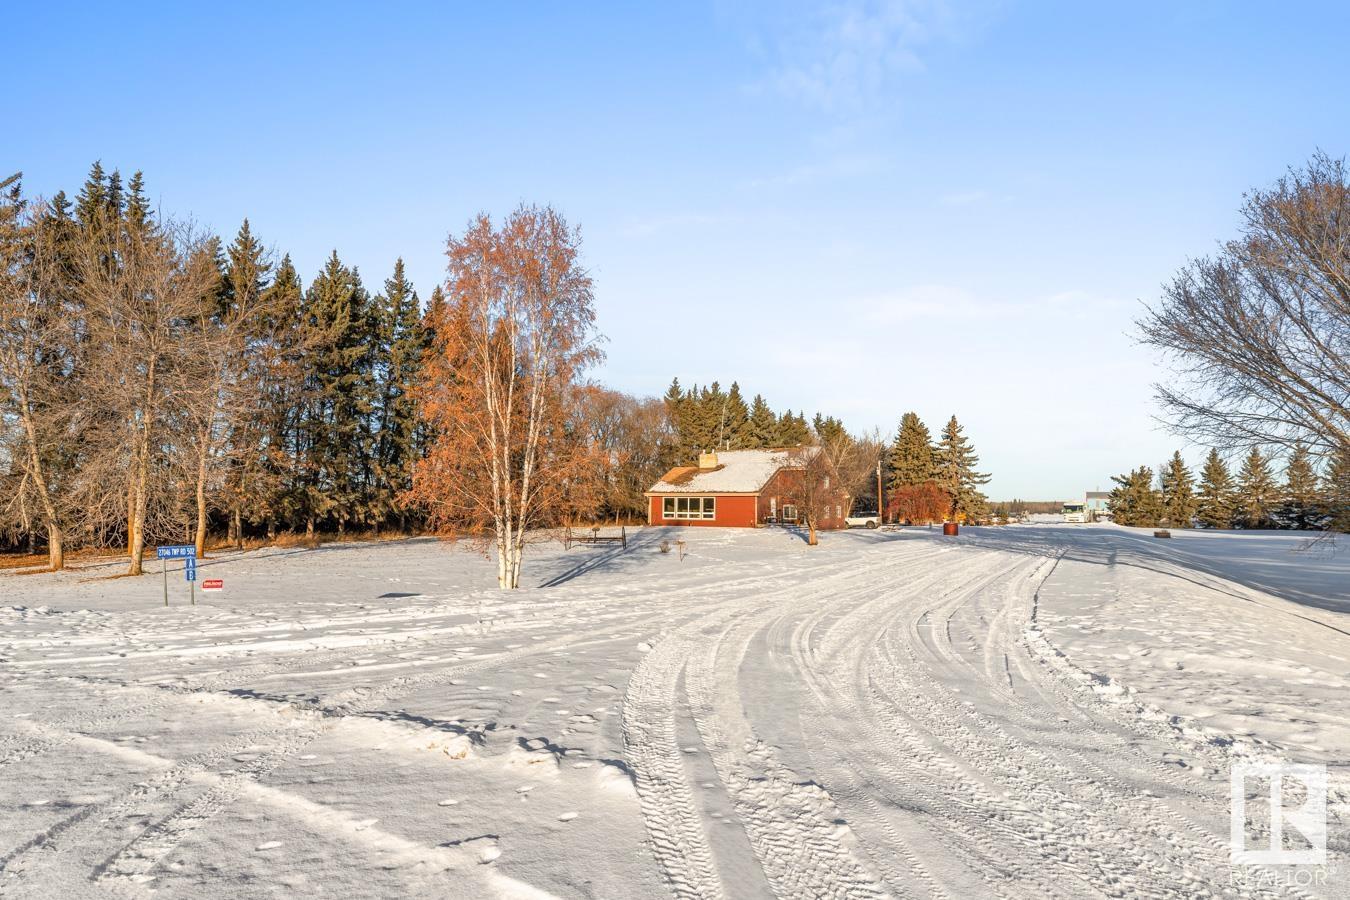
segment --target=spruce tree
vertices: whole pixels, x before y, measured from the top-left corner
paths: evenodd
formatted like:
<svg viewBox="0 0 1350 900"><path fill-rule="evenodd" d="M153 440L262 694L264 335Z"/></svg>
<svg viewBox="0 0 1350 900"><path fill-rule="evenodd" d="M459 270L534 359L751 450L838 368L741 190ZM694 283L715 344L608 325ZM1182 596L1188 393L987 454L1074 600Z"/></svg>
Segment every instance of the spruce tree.
<svg viewBox="0 0 1350 900"><path fill-rule="evenodd" d="M266 369L268 399L261 414L264 437L261 468L265 476L264 500L259 511L270 541L281 524L291 529L306 516L308 498L306 471L312 457L308 429L312 400L305 390L318 382L305 378L310 329L301 281L290 257L286 255L277 266L275 276L266 290L267 319L262 330L271 336Z"/></svg>
<svg viewBox="0 0 1350 900"><path fill-rule="evenodd" d="M1238 517L1243 527L1252 529L1267 528L1273 525L1273 515L1279 504L1279 489L1271 472L1268 459L1257 446L1253 448L1245 459L1239 472L1237 491Z"/></svg>
<svg viewBox="0 0 1350 900"><path fill-rule="evenodd" d="M107 222L119 222L123 219L124 209L124 198L121 180L120 172L115 169L108 175L105 193L105 205Z"/></svg>
<svg viewBox="0 0 1350 900"><path fill-rule="evenodd" d="M306 427L310 455L307 490L307 532L318 521L330 516L341 534L348 524L366 521L371 453L371 426L369 418L374 407L374 384L370 368L371 316L367 296L356 271L344 266L335 251L307 290L305 305L314 344L306 359L311 402Z"/></svg>
<svg viewBox="0 0 1350 900"><path fill-rule="evenodd" d="M888 465L890 477L890 489L895 490L901 487L918 485L934 480L936 474L933 444L929 430L915 412L907 412L902 416L896 437L890 449Z"/></svg>
<svg viewBox="0 0 1350 900"><path fill-rule="evenodd" d="M824 444L833 444L847 437L847 432L841 420L832 416L827 416L817 413L812 422L812 429L819 440Z"/></svg>
<svg viewBox="0 0 1350 900"><path fill-rule="evenodd" d="M1350 533L1350 448L1343 448L1332 459L1326 473L1323 492L1325 500L1325 511L1328 518L1328 527L1332 530L1343 533Z"/></svg>
<svg viewBox="0 0 1350 900"><path fill-rule="evenodd" d="M955 519L978 519L984 516L987 506L987 500L979 488L989 481L990 475L976 471L979 460L956 417L952 416L943 430L942 436L934 451L934 480L949 497L949 514Z"/></svg>
<svg viewBox="0 0 1350 900"><path fill-rule="evenodd" d="M109 201L107 183L107 176L100 162L96 161L91 167L89 174L76 199L74 210L75 220L81 230L94 238L108 233L115 223L108 218Z"/></svg>
<svg viewBox="0 0 1350 900"><path fill-rule="evenodd" d="M149 202L144 193L144 185L143 176L140 171L136 171L128 182L125 209L125 218L128 228L134 231L142 231L147 228L152 218L152 214Z"/></svg>
<svg viewBox="0 0 1350 900"><path fill-rule="evenodd" d="M413 391L418 375L425 337L422 331L420 302L405 273L404 263L400 257L376 302L379 318L377 361L375 368L378 385L378 428L376 432L376 474L372 513L380 522L397 515L401 527L406 528L406 512L399 500L400 495L411 488L412 467L417 457L417 419Z"/></svg>
<svg viewBox="0 0 1350 900"><path fill-rule="evenodd" d="M1108 504L1114 521L1119 524L1134 527L1153 527L1158 525L1164 513L1162 497L1159 491L1154 488L1154 475L1152 470L1145 465L1127 474L1111 478L1116 486L1111 490Z"/></svg>
<svg viewBox="0 0 1350 900"><path fill-rule="evenodd" d="M1307 448L1300 444L1295 446L1286 467L1286 476L1279 516L1281 524L1286 527L1302 530L1315 528L1322 518L1323 503L1317 477Z"/></svg>
<svg viewBox="0 0 1350 900"><path fill-rule="evenodd" d="M756 394L751 404L747 429L746 448L766 448L776 445L779 428L779 424L777 416L761 395Z"/></svg>
<svg viewBox="0 0 1350 900"><path fill-rule="evenodd" d="M245 506L261 492L253 482L260 478L265 434L260 417L248 416L229 424L230 432L226 444L230 462L225 480L225 492L229 514L228 539L237 546L242 546ZM226 249L219 296L219 315L224 319L232 318L238 309L253 307L264 294L272 273L266 249L251 233L249 222L245 218L232 244ZM248 323L247 349L242 358L224 361L230 372L229 378L258 382L268 378L266 368L270 361L266 341L266 322Z"/></svg>
<svg viewBox="0 0 1350 900"><path fill-rule="evenodd" d="M696 440L700 450L712 450L721 449L724 445L725 426L727 411L728 395L722 390L719 381L715 381L701 393L698 405Z"/></svg>
<svg viewBox="0 0 1350 900"><path fill-rule="evenodd" d="M1163 518L1170 527L1191 528L1196 514L1197 505L1194 493L1194 480L1179 451L1175 451L1173 456L1160 470L1161 498L1163 506Z"/></svg>
<svg viewBox="0 0 1350 900"><path fill-rule="evenodd" d="M783 447L795 447L803 445L809 441L810 433L804 413L795 413L789 409L779 419L776 439L773 445Z"/></svg>
<svg viewBox="0 0 1350 900"><path fill-rule="evenodd" d="M732 449L743 449L749 435L749 411L737 382L733 382L726 396L725 407L721 431L722 437L721 448Z"/></svg>
<svg viewBox="0 0 1350 900"><path fill-rule="evenodd" d="M691 449L687 441L687 433L685 422L690 398L680 384L678 377L674 377L663 398L669 424L674 436L674 454L677 460L683 461L689 457Z"/></svg>
<svg viewBox="0 0 1350 900"><path fill-rule="evenodd" d="M1228 468L1216 449L1211 449L1203 467L1197 497L1197 517L1202 524L1212 529L1227 529L1233 526L1236 514L1236 502L1233 492L1233 482Z"/></svg>

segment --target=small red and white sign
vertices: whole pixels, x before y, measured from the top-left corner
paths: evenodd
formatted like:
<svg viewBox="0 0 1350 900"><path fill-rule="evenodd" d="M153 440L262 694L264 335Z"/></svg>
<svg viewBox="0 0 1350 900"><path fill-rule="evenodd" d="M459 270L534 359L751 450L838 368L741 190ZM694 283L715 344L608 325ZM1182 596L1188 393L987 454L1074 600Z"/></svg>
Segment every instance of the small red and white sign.
<svg viewBox="0 0 1350 900"><path fill-rule="evenodd" d="M206 579L201 584L201 588L203 592L210 591L223 591L223 579Z"/></svg>

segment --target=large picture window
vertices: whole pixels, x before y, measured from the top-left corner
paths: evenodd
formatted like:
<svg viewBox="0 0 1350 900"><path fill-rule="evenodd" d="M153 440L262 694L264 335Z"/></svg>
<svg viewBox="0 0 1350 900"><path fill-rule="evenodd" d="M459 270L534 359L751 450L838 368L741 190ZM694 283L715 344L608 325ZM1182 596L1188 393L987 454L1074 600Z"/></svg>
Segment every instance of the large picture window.
<svg viewBox="0 0 1350 900"><path fill-rule="evenodd" d="M663 519L675 520L705 519L710 520L715 518L715 497L665 497L663 501Z"/></svg>

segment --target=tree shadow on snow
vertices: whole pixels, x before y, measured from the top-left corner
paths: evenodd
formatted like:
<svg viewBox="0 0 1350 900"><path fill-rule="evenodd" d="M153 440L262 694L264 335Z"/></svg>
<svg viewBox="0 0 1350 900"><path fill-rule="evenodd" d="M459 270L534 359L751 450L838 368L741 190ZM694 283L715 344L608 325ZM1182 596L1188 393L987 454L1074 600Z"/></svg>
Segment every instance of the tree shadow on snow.
<svg viewBox="0 0 1350 900"><path fill-rule="evenodd" d="M539 582L540 587L546 588L559 586L586 574L594 572L610 572L634 568L651 561L651 552L658 548L662 540L672 540L666 529L648 527L638 531L628 538L626 547L616 544L573 544L570 549L564 551L564 556L560 561L571 564L562 571ZM571 561L574 553L577 557L576 562Z"/></svg>
<svg viewBox="0 0 1350 900"><path fill-rule="evenodd" d="M1026 529L980 528L962 532L973 546L1041 556L1060 556L1064 560L1104 566L1130 566L1173 577L1252 603L1251 598L1224 588L1223 584L1196 577L1206 575L1251 588L1302 606L1343 614L1350 613L1350 593L1345 593L1344 564L1337 565L1329 555L1320 556L1297 552L1293 536L1275 538L1283 554L1272 554L1267 546L1259 554L1241 555L1241 544L1227 546L1225 555L1206 553L1203 545L1187 548L1192 540L1220 540L1271 543L1269 536L1227 532L1174 532L1171 541L1121 529L1060 529ZM1314 619L1309 620L1350 636L1349 630Z"/></svg>

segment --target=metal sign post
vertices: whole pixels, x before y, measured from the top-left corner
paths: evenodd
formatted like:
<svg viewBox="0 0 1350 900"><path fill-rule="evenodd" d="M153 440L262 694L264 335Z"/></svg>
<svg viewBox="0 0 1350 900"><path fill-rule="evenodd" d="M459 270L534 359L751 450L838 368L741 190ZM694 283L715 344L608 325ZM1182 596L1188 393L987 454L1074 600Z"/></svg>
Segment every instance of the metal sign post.
<svg viewBox="0 0 1350 900"><path fill-rule="evenodd" d="M191 574L186 576L189 582L195 581L196 550L195 545L169 545L156 547L157 556L162 562L164 585L164 605L168 607L167 568L167 559L186 559L185 574L189 565ZM195 606L195 588L192 592L192 601Z"/></svg>
<svg viewBox="0 0 1350 900"><path fill-rule="evenodd" d="M184 573L185 579L189 585L191 606L195 604L196 557L188 557L185 561Z"/></svg>

